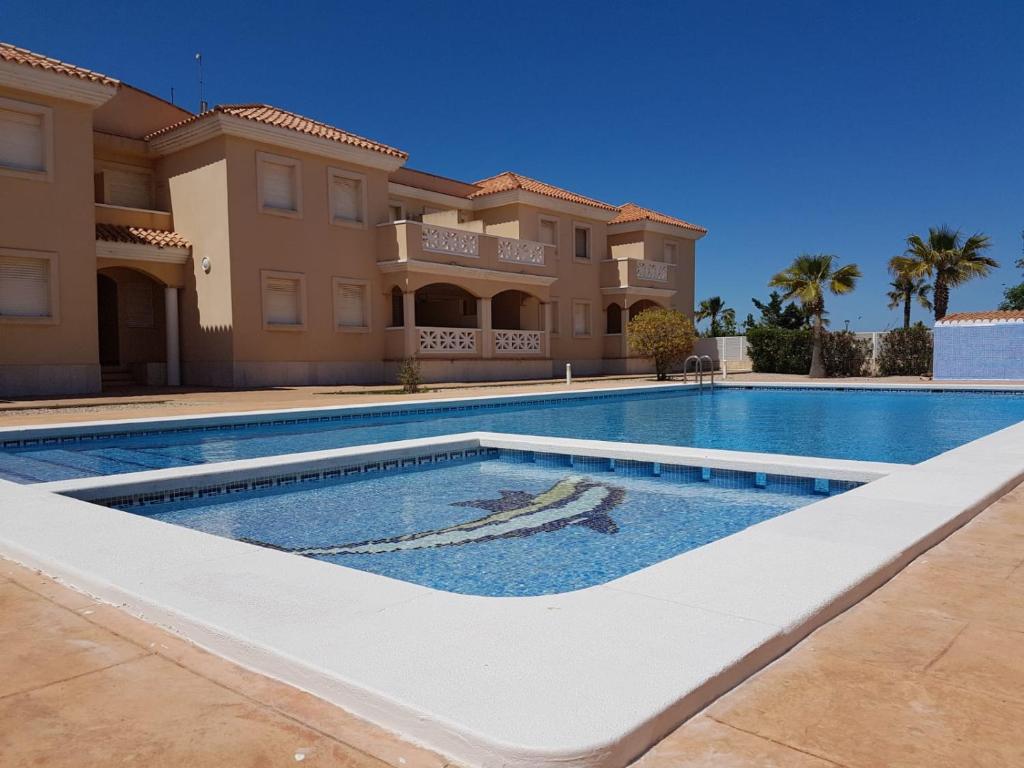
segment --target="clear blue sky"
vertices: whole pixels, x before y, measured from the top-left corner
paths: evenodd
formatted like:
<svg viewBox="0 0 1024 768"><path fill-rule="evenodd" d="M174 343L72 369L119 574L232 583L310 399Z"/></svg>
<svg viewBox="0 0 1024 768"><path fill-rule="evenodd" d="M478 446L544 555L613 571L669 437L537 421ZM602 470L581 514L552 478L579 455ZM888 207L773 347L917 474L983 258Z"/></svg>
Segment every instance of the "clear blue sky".
<svg viewBox="0 0 1024 768"><path fill-rule="evenodd" d="M800 252L831 251L860 265L865 276L853 297L830 301L833 323L874 330L899 322L885 307L886 259L902 250L906 235L943 223L990 234L1003 267L991 278L954 291L950 311L995 308L1004 283L1020 282L1021 232L1024 222L1024 4L1011 2L741 3L397 2L184 2L62 3L59 7L37 1L5 0L0 7L0 38L118 77L142 88L195 108L199 99L194 52L203 51L209 102L270 102L407 149L411 166L471 181L509 168L613 203L634 201L704 225L711 233L698 244L697 298L720 293L742 319L751 308L750 297L767 295L766 280Z"/></svg>

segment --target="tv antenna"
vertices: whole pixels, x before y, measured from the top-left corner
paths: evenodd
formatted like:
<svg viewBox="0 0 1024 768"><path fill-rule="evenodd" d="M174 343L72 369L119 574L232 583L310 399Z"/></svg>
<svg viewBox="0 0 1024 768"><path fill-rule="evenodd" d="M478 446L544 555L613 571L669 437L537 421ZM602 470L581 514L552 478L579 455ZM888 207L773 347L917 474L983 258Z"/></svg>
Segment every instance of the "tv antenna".
<svg viewBox="0 0 1024 768"><path fill-rule="evenodd" d="M197 52L195 55L195 59L198 65L198 75L200 99L199 109L200 115L208 110L208 104L205 98L205 91L203 65L203 58L201 52Z"/></svg>

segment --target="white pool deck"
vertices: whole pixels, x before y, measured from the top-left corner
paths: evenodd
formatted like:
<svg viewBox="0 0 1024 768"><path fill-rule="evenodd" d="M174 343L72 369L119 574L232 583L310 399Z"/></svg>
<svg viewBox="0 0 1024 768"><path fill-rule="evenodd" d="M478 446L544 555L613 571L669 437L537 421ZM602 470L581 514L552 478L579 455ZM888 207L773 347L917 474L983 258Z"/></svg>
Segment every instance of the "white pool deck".
<svg viewBox="0 0 1024 768"><path fill-rule="evenodd" d="M697 710L780 654L827 620L858 601L1024 478L1024 421L914 466L481 433L37 485L0 482L0 553L169 628L232 660L300 687L470 766L623 766ZM438 444L505 447L872 482L836 497L826 498L600 586L557 595L519 598L477 597L453 594L182 528L55 493L97 498L139 488L175 487L202 474L203 483L332 463L373 452L411 455Z"/></svg>

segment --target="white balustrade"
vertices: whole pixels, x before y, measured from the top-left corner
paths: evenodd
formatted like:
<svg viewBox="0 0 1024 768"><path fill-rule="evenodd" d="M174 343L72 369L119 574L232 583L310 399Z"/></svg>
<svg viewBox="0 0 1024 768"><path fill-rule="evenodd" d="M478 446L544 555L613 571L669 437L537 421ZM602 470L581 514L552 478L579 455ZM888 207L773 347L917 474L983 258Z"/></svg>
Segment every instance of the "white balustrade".
<svg viewBox="0 0 1024 768"><path fill-rule="evenodd" d="M668 264L664 262L658 262L645 260L637 261L636 268L636 278L642 280L647 280L659 282L667 282L668 278Z"/></svg>
<svg viewBox="0 0 1024 768"><path fill-rule="evenodd" d="M542 350L542 332L530 330L494 330L494 352L507 354L516 353L539 354Z"/></svg>
<svg viewBox="0 0 1024 768"><path fill-rule="evenodd" d="M446 328L430 328L420 327L419 332L419 353L475 353L477 348L475 329Z"/></svg>
<svg viewBox="0 0 1024 768"><path fill-rule="evenodd" d="M422 248L428 251L440 252L472 257L479 257L479 236L475 233L438 226L424 224L421 228Z"/></svg>
<svg viewBox="0 0 1024 768"><path fill-rule="evenodd" d="M542 266L545 262L544 245L538 242L500 237L498 241L498 260Z"/></svg>

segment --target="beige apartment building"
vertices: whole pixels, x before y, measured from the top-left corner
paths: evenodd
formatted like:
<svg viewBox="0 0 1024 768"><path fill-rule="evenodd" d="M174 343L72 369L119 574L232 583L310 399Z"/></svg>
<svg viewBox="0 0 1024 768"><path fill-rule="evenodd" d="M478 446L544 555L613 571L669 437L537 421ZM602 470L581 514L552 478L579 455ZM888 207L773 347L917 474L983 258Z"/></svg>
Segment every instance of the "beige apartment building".
<svg viewBox="0 0 1024 768"><path fill-rule="evenodd" d="M0 44L0 395L87 393L124 383L238 387L392 382L400 360L416 356L427 381L543 378L561 374L567 361L579 375L644 370L648 364L630 352L624 322L647 307L666 306L693 314L695 245L706 229L632 204L612 205L510 172L469 184L405 167L408 153L290 112L263 104L222 105L197 115L115 79L6 44Z"/></svg>

